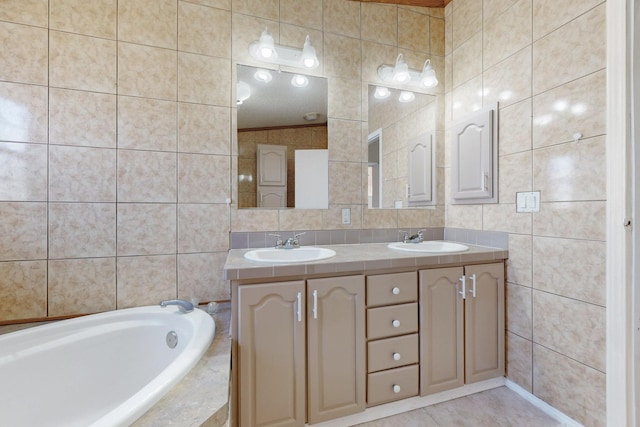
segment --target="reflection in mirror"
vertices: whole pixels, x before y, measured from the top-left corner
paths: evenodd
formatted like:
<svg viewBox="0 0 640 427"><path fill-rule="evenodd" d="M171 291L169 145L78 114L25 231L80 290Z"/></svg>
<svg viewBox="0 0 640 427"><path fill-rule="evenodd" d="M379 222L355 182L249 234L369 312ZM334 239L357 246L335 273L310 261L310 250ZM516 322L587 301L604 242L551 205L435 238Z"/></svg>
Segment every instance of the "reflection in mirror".
<svg viewBox="0 0 640 427"><path fill-rule="evenodd" d="M327 79L285 72L237 65L238 182L238 208L258 207L271 208L286 207L326 209L328 205L328 151L327 122Z"/></svg>
<svg viewBox="0 0 640 427"><path fill-rule="evenodd" d="M435 132L437 109L436 97L431 95L415 93L388 88L382 88L370 85L368 89L368 127L370 131L368 139L368 208L394 208L432 206L436 204Z"/></svg>

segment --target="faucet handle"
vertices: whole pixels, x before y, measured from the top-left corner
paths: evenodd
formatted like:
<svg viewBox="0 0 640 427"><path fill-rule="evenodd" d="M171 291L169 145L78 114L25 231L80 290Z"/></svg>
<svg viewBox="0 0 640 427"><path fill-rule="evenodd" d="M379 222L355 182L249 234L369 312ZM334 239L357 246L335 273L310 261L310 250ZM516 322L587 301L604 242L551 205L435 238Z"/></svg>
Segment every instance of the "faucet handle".
<svg viewBox="0 0 640 427"><path fill-rule="evenodd" d="M409 238L409 233L406 231L402 230L398 230L399 233L403 233L403 242L406 243L408 242Z"/></svg>
<svg viewBox="0 0 640 427"><path fill-rule="evenodd" d="M281 248L283 245L283 241L280 234L274 234L270 233L267 235L277 237L276 243L275 247L277 248Z"/></svg>

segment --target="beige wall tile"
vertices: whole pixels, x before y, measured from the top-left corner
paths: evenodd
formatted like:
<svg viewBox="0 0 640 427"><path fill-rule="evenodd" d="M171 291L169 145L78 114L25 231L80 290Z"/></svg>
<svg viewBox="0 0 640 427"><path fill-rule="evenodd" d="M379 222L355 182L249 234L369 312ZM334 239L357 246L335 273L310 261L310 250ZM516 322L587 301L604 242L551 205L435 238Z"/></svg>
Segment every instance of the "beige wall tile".
<svg viewBox="0 0 640 427"><path fill-rule="evenodd" d="M248 46L253 42L258 40L266 27L274 38L274 42L279 44L280 34L280 27L278 22L247 15L236 13L232 13L232 58L236 60L235 62L247 65L254 65L259 66L261 63L253 59L249 54ZM234 0L234 8L236 2Z"/></svg>
<svg viewBox="0 0 640 427"><path fill-rule="evenodd" d="M606 341L605 320L606 308L539 291L534 290L533 297L533 306L534 314L533 324L534 341L544 346L600 371L605 371L605 357Z"/></svg>
<svg viewBox="0 0 640 427"><path fill-rule="evenodd" d="M605 2L601 5L556 30L547 36L536 41L533 46L533 83L534 95L602 69L606 66L606 56L605 29L606 25L605 14Z"/></svg>
<svg viewBox="0 0 640 427"><path fill-rule="evenodd" d="M535 272L535 281L534 286L538 289L570 298L602 306L606 306L606 243L596 241L538 237L533 237L533 268ZM511 245L508 251L511 257Z"/></svg>
<svg viewBox="0 0 640 427"><path fill-rule="evenodd" d="M198 5L188 2L180 1L178 8L178 50L183 51L225 58L231 58L231 12Z"/></svg>
<svg viewBox="0 0 640 427"><path fill-rule="evenodd" d="M360 171L360 163L337 162L329 161L329 204L357 204L361 202L360 197L361 193L362 179Z"/></svg>
<svg viewBox="0 0 640 427"><path fill-rule="evenodd" d="M3 0L0 10L0 20L37 26L42 27L47 27L49 17L48 10L48 0Z"/></svg>
<svg viewBox="0 0 640 427"><path fill-rule="evenodd" d="M101 312L116 309L116 265L115 258L92 258L86 259L51 260L48 263L48 297L49 301L48 310L49 316L60 316Z"/></svg>
<svg viewBox="0 0 640 427"><path fill-rule="evenodd" d="M362 39L389 45L396 45L398 41L398 14L396 5L369 3L363 3L361 6L361 35Z"/></svg>
<svg viewBox="0 0 640 427"><path fill-rule="evenodd" d="M157 304L163 300L177 298L177 266L176 255L163 255L159 256L121 257L117 258L117 309Z"/></svg>
<svg viewBox="0 0 640 427"><path fill-rule="evenodd" d="M524 99L526 100L499 109L499 142L498 147L500 156L531 150L532 146L531 137L532 133L531 104L531 99Z"/></svg>
<svg viewBox="0 0 640 427"><path fill-rule="evenodd" d="M255 231L279 230L279 218L277 210L240 209L236 209L231 211L231 230L240 230L248 232Z"/></svg>
<svg viewBox="0 0 640 427"><path fill-rule="evenodd" d="M395 63L399 52L396 47L362 40L361 42L362 50L362 80L370 82L382 82L377 73L378 67L383 64L393 66Z"/></svg>
<svg viewBox="0 0 640 427"><path fill-rule="evenodd" d="M48 133L47 129L48 105L48 91L46 87L0 82L0 97L3 101L3 107L0 111L0 120L7 125L0 126L0 140L7 141L28 142L47 143Z"/></svg>
<svg viewBox="0 0 640 427"><path fill-rule="evenodd" d="M201 252L208 252L223 251L229 249L230 213L230 208L226 205L200 204L179 204L178 209L178 253Z"/></svg>
<svg viewBox="0 0 640 427"><path fill-rule="evenodd" d="M177 48L177 25L178 17L176 0L118 0L118 38L123 41L173 49Z"/></svg>
<svg viewBox="0 0 640 427"><path fill-rule="evenodd" d="M532 283L532 236L526 234L522 235L516 234L509 234L509 258L507 261L507 280L512 283L530 287Z"/></svg>
<svg viewBox="0 0 640 427"><path fill-rule="evenodd" d="M217 253L195 254L178 254L178 298L185 298L194 296L200 298L201 302L212 301L225 301L230 299L230 286L228 281L223 280L223 268L227 255L226 251Z"/></svg>
<svg viewBox="0 0 640 427"><path fill-rule="evenodd" d="M542 203L540 213L534 214L533 225L533 234L539 236L559 237L583 239L602 240L606 240L606 203L601 201L587 201L583 202L562 202Z"/></svg>
<svg viewBox="0 0 640 427"><path fill-rule="evenodd" d="M327 76L335 76L346 79L360 79L362 74L361 59L361 43L359 39L329 33L325 33L324 38L324 74Z"/></svg>
<svg viewBox="0 0 640 427"><path fill-rule="evenodd" d="M231 84L230 61L226 59L215 58L180 52L178 56L178 101L224 106L230 106L229 92L229 88Z"/></svg>
<svg viewBox="0 0 640 427"><path fill-rule="evenodd" d="M357 80L348 80L337 78L331 78L328 83L328 116L332 118L359 120L361 119L360 98L361 89Z"/></svg>
<svg viewBox="0 0 640 427"><path fill-rule="evenodd" d="M230 185L230 157L226 156L191 154L178 154L178 199L180 203L226 203L226 198L230 197L229 191Z"/></svg>
<svg viewBox="0 0 640 427"><path fill-rule="evenodd" d="M30 202L14 203L2 202L0 206L0 237L0 261L11 260L23 260L46 259L47 255L47 204Z"/></svg>
<svg viewBox="0 0 640 427"><path fill-rule="evenodd" d="M430 53L433 55L445 56L445 26L444 19L430 17L430 31L429 35L430 39Z"/></svg>
<svg viewBox="0 0 640 427"><path fill-rule="evenodd" d="M512 333L507 331L505 335L506 337L506 374L507 378L526 390L532 392L532 386L533 346L532 342Z"/></svg>
<svg viewBox="0 0 640 427"><path fill-rule="evenodd" d="M414 12L410 10L398 8L398 46L404 48L427 53L430 52L430 16L423 14Z"/></svg>
<svg viewBox="0 0 640 427"><path fill-rule="evenodd" d="M170 153L132 150L118 150L118 202L176 202L177 198L176 178L177 174L177 157L175 153Z"/></svg>
<svg viewBox="0 0 640 427"><path fill-rule="evenodd" d="M323 3L323 23L325 33L331 33L338 34L350 37L360 38L361 27L360 16L361 5L357 2L347 2L340 0L325 0Z"/></svg>
<svg viewBox="0 0 640 427"><path fill-rule="evenodd" d="M336 161L345 161L358 162L362 158L361 137L361 123L356 121L333 119L329 119L328 124L328 137L331 142L329 149L329 159Z"/></svg>
<svg viewBox="0 0 640 427"><path fill-rule="evenodd" d="M177 54L175 50L171 50L119 42L118 47L118 94L170 100L177 100Z"/></svg>
<svg viewBox="0 0 640 427"><path fill-rule="evenodd" d="M111 39L116 39L117 0L94 0L89 2L82 0L51 0L50 5L50 20L49 24L51 29Z"/></svg>
<svg viewBox="0 0 640 427"><path fill-rule="evenodd" d="M0 22L0 43L3 47L0 57L0 80L43 85L48 84L48 33L46 29L4 22ZM28 50L24 48L25 44L29 46Z"/></svg>
<svg viewBox="0 0 640 427"><path fill-rule="evenodd" d="M318 29L322 29L322 20L323 16L322 11L322 3L314 0L280 0L280 22L306 27Z"/></svg>
<svg viewBox="0 0 640 427"><path fill-rule="evenodd" d="M456 121L461 119L473 112L481 109L483 105L483 95L482 76L479 76L472 79L452 90L452 97L451 101L452 109L452 120Z"/></svg>
<svg viewBox="0 0 640 427"><path fill-rule="evenodd" d="M523 191L532 191L532 164L531 160L532 156L531 152L522 152L504 156L500 156L498 172L499 176L499 200L503 203L515 203L516 199L516 192Z"/></svg>
<svg viewBox="0 0 640 427"><path fill-rule="evenodd" d="M280 224L286 224L287 228L295 230L317 230L322 228L322 210L310 209L301 209L297 210L289 209L284 209L282 210L278 210Z"/></svg>
<svg viewBox="0 0 640 427"><path fill-rule="evenodd" d="M207 154L215 154L230 155L231 123L231 111L229 108L188 103L178 103L178 151L183 152Z"/></svg>
<svg viewBox="0 0 640 427"><path fill-rule="evenodd" d="M482 205L483 213L483 230L497 231L501 231L520 234L526 234L531 233L532 223L531 214L521 213L516 213L515 196L506 202L512 201L514 203L486 204Z"/></svg>
<svg viewBox="0 0 640 427"><path fill-rule="evenodd" d="M401 209L397 211L397 227L402 228L409 228L418 226L419 228L423 223L425 226L431 226L431 215L434 209L425 209L422 208L418 209Z"/></svg>
<svg viewBox="0 0 640 427"><path fill-rule="evenodd" d="M363 211L363 228L396 228L397 224L398 210L394 209L367 209Z"/></svg>
<svg viewBox="0 0 640 427"><path fill-rule="evenodd" d="M447 227L457 228L482 229L482 205L448 205L446 213L446 223Z"/></svg>
<svg viewBox="0 0 640 427"><path fill-rule="evenodd" d="M98 38L55 31L49 31L49 84L54 87L84 90L107 93L116 93L116 42Z"/></svg>
<svg viewBox="0 0 640 427"><path fill-rule="evenodd" d="M532 24L532 6L530 0L520 0L501 14L488 19L485 23L483 30L483 60L485 69L494 65L531 44Z"/></svg>
<svg viewBox="0 0 640 427"><path fill-rule="evenodd" d="M533 162L533 171L534 187L540 190L542 201L606 200L606 180L595 178L606 176L606 155L605 136L583 139L578 143L566 143L543 148L534 151ZM588 181L590 185L581 185Z"/></svg>
<svg viewBox="0 0 640 427"><path fill-rule="evenodd" d="M49 88L49 140L50 144L89 146L107 148L116 148L116 95L92 92L72 90Z"/></svg>
<svg viewBox="0 0 640 427"><path fill-rule="evenodd" d="M563 8L555 7L557 3L555 0L533 0L533 31L534 41L555 30L601 3L603 3L603 0L571 0L563 1Z"/></svg>
<svg viewBox="0 0 640 427"><path fill-rule="evenodd" d="M49 201L97 202L116 202L116 150L109 149L67 146L57 146L51 145L49 151Z"/></svg>
<svg viewBox="0 0 640 427"><path fill-rule="evenodd" d="M137 255L170 254L176 252L176 235L177 231L176 218L176 204L130 204L120 203L117 208L117 252L118 256Z"/></svg>
<svg viewBox="0 0 640 427"><path fill-rule="evenodd" d="M482 75L482 55L477 54L482 51L482 33L478 32L463 43L452 53L452 84L451 88L455 88L477 76Z"/></svg>
<svg viewBox="0 0 640 427"><path fill-rule="evenodd" d="M49 203L49 259L74 258L107 257L116 256L116 208L114 203Z"/></svg>
<svg viewBox="0 0 640 427"><path fill-rule="evenodd" d="M532 300L532 288L509 283L507 283L506 290L506 330L516 334L525 339L531 340L533 335L532 311L533 307Z"/></svg>
<svg viewBox="0 0 640 427"><path fill-rule="evenodd" d="M475 0L456 0L455 12L452 16L452 48L456 49L463 43L482 28L482 2Z"/></svg>
<svg viewBox="0 0 640 427"><path fill-rule="evenodd" d="M226 10L231 10L231 6L232 0L188 0L192 3L208 6Z"/></svg>
<svg viewBox="0 0 640 427"><path fill-rule="evenodd" d="M166 151L177 151L177 126L176 122L178 106L175 102L153 99L122 96L118 96L118 149L132 149Z"/></svg>
<svg viewBox="0 0 640 427"><path fill-rule="evenodd" d="M534 97L533 102L533 147L540 147L558 143L572 141L574 133L581 133L585 138L606 133L606 70L602 70L563 85Z"/></svg>
<svg viewBox="0 0 640 427"><path fill-rule="evenodd" d="M47 313L47 268L46 261L18 261L16 262L0 262L0 319L8 321L35 318L46 317Z"/></svg>
<svg viewBox="0 0 640 427"><path fill-rule="evenodd" d="M232 0L232 9L234 13L239 13L274 20L279 20L279 0Z"/></svg>
<svg viewBox="0 0 640 427"><path fill-rule="evenodd" d="M47 201L47 146L38 144L8 143L0 143L0 183L0 201Z"/></svg>
<svg viewBox="0 0 640 427"><path fill-rule="evenodd" d="M594 427L606 425L605 407L606 399L606 380L605 373L598 371L542 346L534 344L534 355L533 390L535 395L570 417L586 426Z"/></svg>
<svg viewBox="0 0 640 427"><path fill-rule="evenodd" d="M527 47L489 69L487 69L483 75L484 79L484 85L483 90L485 106L498 102L502 108L531 97L531 48Z"/></svg>
<svg viewBox="0 0 640 427"><path fill-rule="evenodd" d="M328 209L322 211L323 219L323 230L346 229L354 229L363 228L363 222L362 218L364 210L361 205L346 205L332 206L330 205ZM341 208L351 208L351 224L347 225L343 225L341 222Z"/></svg>
<svg viewBox="0 0 640 427"><path fill-rule="evenodd" d="M485 22L502 14L519 2L519 0L483 0L483 18Z"/></svg>

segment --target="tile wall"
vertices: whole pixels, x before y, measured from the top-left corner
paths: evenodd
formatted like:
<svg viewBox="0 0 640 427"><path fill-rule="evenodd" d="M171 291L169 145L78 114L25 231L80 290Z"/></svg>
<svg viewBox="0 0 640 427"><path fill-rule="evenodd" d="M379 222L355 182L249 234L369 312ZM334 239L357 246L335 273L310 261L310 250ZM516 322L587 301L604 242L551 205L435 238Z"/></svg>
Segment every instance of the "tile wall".
<svg viewBox="0 0 640 427"><path fill-rule="evenodd" d="M444 226L444 205L435 210L367 210L362 135L367 135L366 82L377 82L376 70L381 63L392 64L400 51L412 68L418 69L429 57L439 75L444 75L444 10L328 0L6 0L0 2L0 224L0 322L73 315L155 303L164 298L199 296L202 300L228 300L230 290L221 273L229 246L229 232L259 232L269 230L349 230ZM313 73L329 78L330 209L326 210L264 210L236 209L237 144L233 95L236 62L255 66L247 52L248 43L258 38L263 28L268 27L279 44L298 46L309 33L322 63ZM352 225L340 225L340 208L352 208ZM444 106L444 88L441 84L435 92Z"/></svg>
<svg viewBox="0 0 640 427"><path fill-rule="evenodd" d="M586 426L605 426L605 202L605 107L606 80L605 1L561 2L547 0L454 0L445 8L446 84L445 129L475 109L499 102L499 205L447 205L446 227L509 232L509 251L507 297L507 368L508 378ZM515 204L516 191L541 191L540 213L516 213ZM573 142L575 133L583 134L578 142Z"/></svg>

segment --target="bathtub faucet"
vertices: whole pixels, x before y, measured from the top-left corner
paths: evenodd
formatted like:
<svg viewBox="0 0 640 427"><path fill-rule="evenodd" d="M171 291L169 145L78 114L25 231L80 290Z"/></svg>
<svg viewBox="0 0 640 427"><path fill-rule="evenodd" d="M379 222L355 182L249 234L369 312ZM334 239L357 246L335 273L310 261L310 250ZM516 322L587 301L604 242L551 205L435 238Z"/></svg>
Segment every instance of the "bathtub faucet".
<svg viewBox="0 0 640 427"><path fill-rule="evenodd" d="M177 306L180 312L183 313L188 313L193 311L194 307L192 303L190 302L178 299L173 299L171 300L165 300L160 302L160 306L162 307L166 307L172 305L173 305Z"/></svg>

